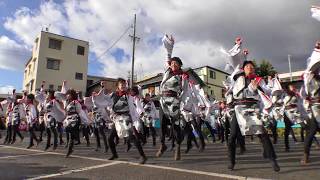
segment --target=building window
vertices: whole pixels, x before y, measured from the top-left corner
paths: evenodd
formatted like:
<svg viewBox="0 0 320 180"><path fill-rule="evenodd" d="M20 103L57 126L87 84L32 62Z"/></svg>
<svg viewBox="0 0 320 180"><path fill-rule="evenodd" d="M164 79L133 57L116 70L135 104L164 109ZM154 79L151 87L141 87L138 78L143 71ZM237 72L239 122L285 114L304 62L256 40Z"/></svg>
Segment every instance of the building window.
<svg viewBox="0 0 320 180"><path fill-rule="evenodd" d="M28 74L29 76L31 73L31 63L28 67L28 71L29 69Z"/></svg>
<svg viewBox="0 0 320 180"><path fill-rule="evenodd" d="M79 98L82 99L82 91L78 91L80 92L77 92Z"/></svg>
<svg viewBox="0 0 320 180"><path fill-rule="evenodd" d="M47 58L47 69L58 70L60 69L60 60L49 58Z"/></svg>
<svg viewBox="0 0 320 180"><path fill-rule="evenodd" d="M93 80L87 80L87 86L89 86L93 84Z"/></svg>
<svg viewBox="0 0 320 180"><path fill-rule="evenodd" d="M34 80L31 80L30 83L30 93L33 89Z"/></svg>
<svg viewBox="0 0 320 180"><path fill-rule="evenodd" d="M35 50L39 49L38 48L38 44L39 38L36 38L35 41Z"/></svg>
<svg viewBox="0 0 320 180"><path fill-rule="evenodd" d="M75 75L75 79L79 80L83 80L83 73L76 73Z"/></svg>
<svg viewBox="0 0 320 180"><path fill-rule="evenodd" d="M58 85L57 91L61 91L62 87L61 84L59 87Z"/></svg>
<svg viewBox="0 0 320 180"><path fill-rule="evenodd" d="M215 72L210 70L209 72L210 74L210 78L212 79L216 79L216 75Z"/></svg>
<svg viewBox="0 0 320 180"><path fill-rule="evenodd" d="M49 87L50 90L53 90L54 89L54 85L50 84Z"/></svg>
<svg viewBox="0 0 320 180"><path fill-rule="evenodd" d="M77 54L80 55L84 55L85 53L85 47L81 46L77 46Z"/></svg>
<svg viewBox="0 0 320 180"><path fill-rule="evenodd" d="M221 90L222 96L220 97L225 98L225 95L226 91L223 87Z"/></svg>
<svg viewBox="0 0 320 180"><path fill-rule="evenodd" d="M33 61L33 73L35 71L36 61L37 58L34 58Z"/></svg>
<svg viewBox="0 0 320 180"><path fill-rule="evenodd" d="M61 40L53 39L49 39L49 48L54 49L61 50L62 41Z"/></svg>
<svg viewBox="0 0 320 180"><path fill-rule="evenodd" d="M213 95L214 95L214 91L212 90L210 90L210 94Z"/></svg>

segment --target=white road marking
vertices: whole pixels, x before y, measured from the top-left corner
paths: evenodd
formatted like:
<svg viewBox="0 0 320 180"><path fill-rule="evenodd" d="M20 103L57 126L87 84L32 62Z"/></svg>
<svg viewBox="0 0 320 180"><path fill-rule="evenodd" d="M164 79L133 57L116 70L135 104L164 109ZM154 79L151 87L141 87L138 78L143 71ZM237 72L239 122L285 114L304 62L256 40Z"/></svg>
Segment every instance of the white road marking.
<svg viewBox="0 0 320 180"><path fill-rule="evenodd" d="M10 156L0 157L0 159L7 159L14 158L23 157L34 156L47 154L49 153L43 152L39 152L41 153L28 154L18 155Z"/></svg>
<svg viewBox="0 0 320 180"><path fill-rule="evenodd" d="M109 163L98 165L87 167L76 169L69 170L53 174L44 175L31 178L27 178L27 180L36 180L46 178L56 177L59 176L66 175L74 173L86 171L94 169L101 168L114 165L119 164L121 163L119 162L113 162Z"/></svg>
<svg viewBox="0 0 320 180"><path fill-rule="evenodd" d="M146 164L142 165L137 163L129 162L123 162L123 163L137 166L141 166L146 167L160 169L168 170L180 172L184 172L194 174L204 175L216 177L228 178L229 179L245 180L248 178L243 176L238 176L226 174L215 173L202 171L193 170L177 168L165 166L155 165Z"/></svg>
<svg viewBox="0 0 320 180"><path fill-rule="evenodd" d="M232 179L242 180L255 179L265 180L267 179L257 178L253 178L249 177L232 175L228 174L217 173L201 171L186 169L171 167L166 166L154 165L146 164L142 165L138 163L129 162L125 161L110 161L106 159L97 158L74 155L69 156L72 157L97 161L112 162L110 163L100 165L87 167L74 170L70 170L59 173L41 176L38 176L42 178L35 177L38 179L59 176L64 175L66 174L60 174L63 173L70 174L74 172L78 172L85 171L98 168L115 165L118 164L127 164L131 165L138 166L153 168L168 170L170 170L180 172L184 172L194 174L205 175L215 177L227 178ZM66 155L62 153L52 152L48 152L40 150L15 147L10 146L0 145L0 147L15 149L27 151L38 152L44 152L47 154L52 154L65 156Z"/></svg>

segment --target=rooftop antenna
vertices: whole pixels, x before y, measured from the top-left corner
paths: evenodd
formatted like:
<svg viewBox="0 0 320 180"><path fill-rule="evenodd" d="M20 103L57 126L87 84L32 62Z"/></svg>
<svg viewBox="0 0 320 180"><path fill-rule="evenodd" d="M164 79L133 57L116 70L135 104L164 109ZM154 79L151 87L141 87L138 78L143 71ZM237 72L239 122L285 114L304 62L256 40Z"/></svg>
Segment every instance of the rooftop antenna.
<svg viewBox="0 0 320 180"><path fill-rule="evenodd" d="M51 25L50 23L45 29L46 32L49 32L49 29Z"/></svg>

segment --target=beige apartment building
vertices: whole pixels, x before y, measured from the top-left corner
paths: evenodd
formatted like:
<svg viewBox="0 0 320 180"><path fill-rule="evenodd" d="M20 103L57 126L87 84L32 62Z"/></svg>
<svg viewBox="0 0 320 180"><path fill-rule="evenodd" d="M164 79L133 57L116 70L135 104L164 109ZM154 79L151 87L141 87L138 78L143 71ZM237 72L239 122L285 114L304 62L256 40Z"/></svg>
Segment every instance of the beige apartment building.
<svg viewBox="0 0 320 180"><path fill-rule="evenodd" d="M226 80L229 75L229 74L221 70L208 66L204 66L196 68L194 70L202 80L206 86L204 87L204 91L210 96L216 99L217 100L224 100L225 89L222 82Z"/></svg>
<svg viewBox="0 0 320 180"><path fill-rule="evenodd" d="M45 89L60 90L63 80L67 81L69 87L78 91L82 94L86 93L87 80L88 64L89 42L68 37L44 31L42 31L35 40L32 52L32 56L25 65L23 84L23 89L33 93L41 87L42 81L46 81Z"/></svg>

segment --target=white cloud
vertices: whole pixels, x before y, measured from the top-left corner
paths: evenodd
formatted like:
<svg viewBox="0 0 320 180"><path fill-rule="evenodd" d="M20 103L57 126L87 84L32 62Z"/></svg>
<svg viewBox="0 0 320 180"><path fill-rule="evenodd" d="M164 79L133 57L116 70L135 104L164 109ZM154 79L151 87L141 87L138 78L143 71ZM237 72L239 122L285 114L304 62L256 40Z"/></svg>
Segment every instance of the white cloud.
<svg viewBox="0 0 320 180"><path fill-rule="evenodd" d="M14 86L8 85L0 85L0 94L9 94L7 93L11 94L13 89L15 89Z"/></svg>
<svg viewBox="0 0 320 180"><path fill-rule="evenodd" d="M30 57L31 56L31 52L26 48L26 46L19 44L15 41L10 39L6 36L0 36L0 68L3 69L18 70L22 71L24 68L25 61L27 60L26 57Z"/></svg>
<svg viewBox="0 0 320 180"><path fill-rule="evenodd" d="M221 46L230 47L234 38L239 35L244 36L245 42L251 52L250 57L258 59L266 58L278 63L280 69L285 61L278 62L289 53L293 52L300 56L308 54L319 28L310 20L310 2L302 2L290 3L291 1L262 1L253 0L239 1L233 0L229 1L221 0L212 1L208 0L195 1L191 0L140 0L136 1L128 0L115 1L111 0L85 0L80 1L68 0L61 4L50 1L43 2L38 10L31 10L27 8L21 8L15 12L14 17L8 17L4 25L6 29L12 32L28 47L32 46L35 35L46 25L51 24L50 31L90 41L90 51L98 56L117 39L132 23L134 11L138 14L137 25L137 35L143 39L137 44L136 59L136 72L141 71L141 63L144 74L147 74L164 71L165 53L159 42L164 33L173 33L177 41L174 55L182 57L185 67L192 66L209 65L223 69L225 62L225 58L219 50ZM103 65L101 74L114 77L120 76L125 77L130 69L131 42L129 37L125 35L110 52L114 52L117 48L123 49L126 56L119 62L109 53L98 60ZM300 27L307 27L302 30Z"/></svg>
<svg viewBox="0 0 320 180"><path fill-rule="evenodd" d="M35 38L40 31L46 27L50 26L50 31L60 34L63 34L65 31L67 19L63 14L64 12L64 8L57 4L52 1L42 3L39 10L32 10L26 7L21 7L15 12L13 17L8 17L4 23L4 27L8 30L16 34L16 37L30 47L32 47Z"/></svg>

